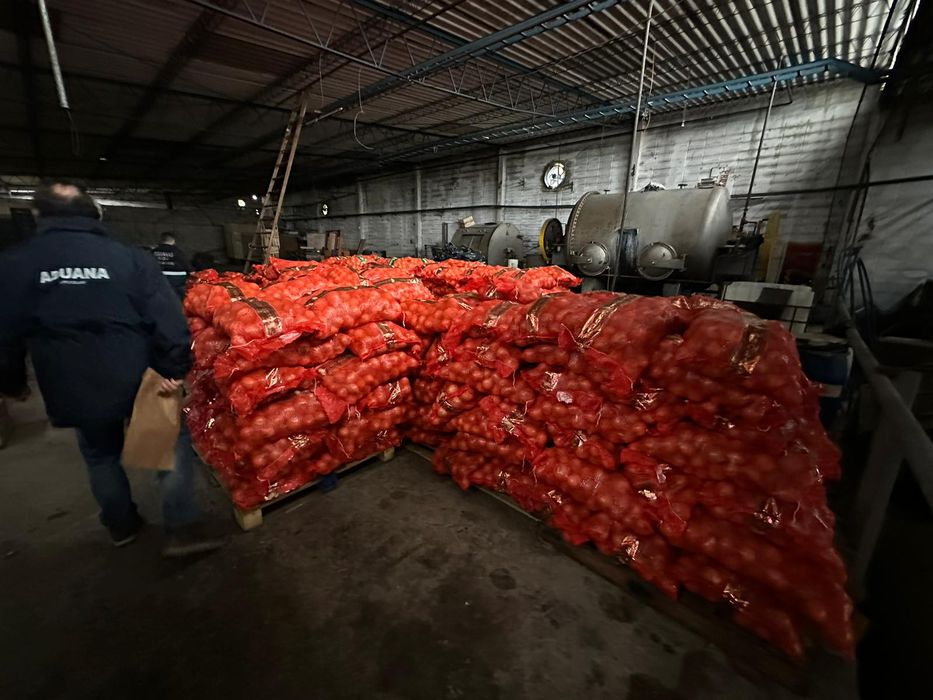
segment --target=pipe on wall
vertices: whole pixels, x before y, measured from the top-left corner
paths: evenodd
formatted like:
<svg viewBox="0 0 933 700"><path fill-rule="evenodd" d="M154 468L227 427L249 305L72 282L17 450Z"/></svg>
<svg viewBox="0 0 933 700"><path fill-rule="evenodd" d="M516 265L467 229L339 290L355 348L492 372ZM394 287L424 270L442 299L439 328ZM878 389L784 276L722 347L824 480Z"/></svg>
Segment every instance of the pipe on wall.
<svg viewBox="0 0 933 700"><path fill-rule="evenodd" d="M931 174L890 179L871 182L858 182L849 184L796 190L781 190L753 193L752 197L775 197L809 195L821 194L844 191L849 191L922 182L933 181L933 172Z"/></svg>
<svg viewBox="0 0 933 700"><path fill-rule="evenodd" d="M330 219L340 219L379 216L406 215L433 213L444 213L450 211L462 211L466 209L511 210L545 210L552 211L556 209L568 210L573 208L573 204L556 205L552 204L540 205L514 205L474 204L470 205L447 207L432 207L416 209L392 210L342 214L326 217ZM906 184L933 181L933 173L925 175L908 177L815 188L791 190L780 190L752 193L752 198L764 199L777 197L818 195L840 191L857 190ZM325 220L324 217L316 216L289 217L289 221ZM733 199L743 199L745 195L733 195Z"/></svg>
<svg viewBox="0 0 933 700"><path fill-rule="evenodd" d="M747 221L747 217L753 189L756 178L763 145L778 86L778 82L776 79L772 85L769 102L761 131L749 184L748 190L739 227L740 236L744 233L744 228Z"/></svg>
<svg viewBox="0 0 933 700"><path fill-rule="evenodd" d="M433 207L425 208L340 214L326 218L341 219L381 216L406 215L434 213L459 212L466 210L504 210L540 210L553 211L557 209L572 209L573 204L559 205L506 205L498 206L494 204L472 204L457 206ZM321 216L298 216L287 219L291 221L300 221L323 220Z"/></svg>
<svg viewBox="0 0 933 700"><path fill-rule="evenodd" d="M632 191L637 185L639 150L640 152L639 128L644 87L644 82L650 36L651 24L654 6L654 0L650 0L648 7L645 29L638 90L633 122L628 174L626 181L626 192Z"/></svg>

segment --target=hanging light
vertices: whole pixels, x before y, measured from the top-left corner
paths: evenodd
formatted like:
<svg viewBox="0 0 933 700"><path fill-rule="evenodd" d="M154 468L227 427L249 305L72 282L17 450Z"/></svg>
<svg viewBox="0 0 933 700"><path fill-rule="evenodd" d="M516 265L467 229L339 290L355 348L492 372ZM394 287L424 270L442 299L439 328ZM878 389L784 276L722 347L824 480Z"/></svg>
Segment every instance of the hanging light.
<svg viewBox="0 0 933 700"><path fill-rule="evenodd" d="M240 198L241 199L237 199L237 205L241 208L245 208L246 204L246 202L244 199Z"/></svg>

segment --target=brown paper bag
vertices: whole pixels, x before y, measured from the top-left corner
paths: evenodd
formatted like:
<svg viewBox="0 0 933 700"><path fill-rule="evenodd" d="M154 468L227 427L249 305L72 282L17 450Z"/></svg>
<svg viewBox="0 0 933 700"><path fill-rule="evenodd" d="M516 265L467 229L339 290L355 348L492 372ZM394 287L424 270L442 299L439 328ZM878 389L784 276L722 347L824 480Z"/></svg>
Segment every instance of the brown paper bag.
<svg viewBox="0 0 933 700"><path fill-rule="evenodd" d="M168 396L159 394L159 387L163 378L149 367L145 373L135 399L132 415L125 436L122 458L123 466L132 468L162 470L173 470L175 466L175 447L180 428L181 416L181 390Z"/></svg>

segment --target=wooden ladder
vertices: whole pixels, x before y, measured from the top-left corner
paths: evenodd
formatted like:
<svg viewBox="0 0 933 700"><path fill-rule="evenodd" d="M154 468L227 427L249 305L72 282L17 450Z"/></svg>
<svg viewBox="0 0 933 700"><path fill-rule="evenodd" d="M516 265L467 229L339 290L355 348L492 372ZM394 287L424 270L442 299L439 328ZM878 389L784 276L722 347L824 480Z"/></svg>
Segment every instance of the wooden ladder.
<svg viewBox="0 0 933 700"><path fill-rule="evenodd" d="M256 262L267 263L270 257L279 254L279 223L286 191L308 105L307 93L302 93L296 106L290 113L283 138L266 192L261 201L261 206L256 231L248 248L244 269L244 273L249 271L251 265Z"/></svg>

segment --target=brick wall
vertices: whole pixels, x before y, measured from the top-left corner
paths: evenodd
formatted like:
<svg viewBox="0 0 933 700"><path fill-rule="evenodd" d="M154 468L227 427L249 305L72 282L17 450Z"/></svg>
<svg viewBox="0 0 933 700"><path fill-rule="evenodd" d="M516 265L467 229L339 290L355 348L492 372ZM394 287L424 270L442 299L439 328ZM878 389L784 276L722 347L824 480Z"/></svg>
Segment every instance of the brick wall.
<svg viewBox="0 0 933 700"><path fill-rule="evenodd" d="M542 221L553 216L566 222L570 207L586 190L619 191L625 187L631 137L620 127L607 127L584 143L574 143L574 136L562 137L562 143L504 148L498 158L421 167L421 225L424 244L439 243L442 222L455 226L457 220L471 214L476 221L507 220L518 226L530 248L535 244ZM641 188L650 181L672 188L683 182L691 187L711 170L726 167L733 169L733 215L738 224L764 118L767 95L753 99L653 118L643 133L636 187ZM835 185L842 150L862 88L854 82L838 81L778 92L765 140L755 186L755 192L796 191ZM364 234L369 247L387 250L390 255L413 254L418 218L412 213L386 214L391 211L408 212L416 207L415 172L358 181L362 197L351 191L292 193L289 205L333 199L327 226L342 229L349 240ZM782 213L781 235L785 240L822 241L831 194L808 193L754 198L748 216L755 221L777 210ZM569 164L571 186L556 193L543 190L541 179L545 165L558 158ZM504 160L503 208L497 211L500 159ZM341 219L340 213L360 213L359 201L371 216ZM871 90L862 110L874 110L875 96ZM311 227L321 222L302 223Z"/></svg>

